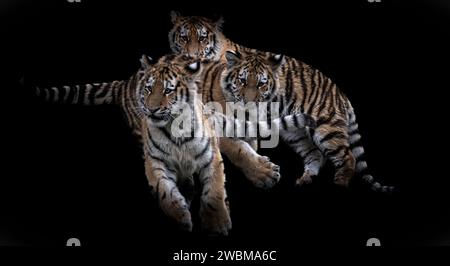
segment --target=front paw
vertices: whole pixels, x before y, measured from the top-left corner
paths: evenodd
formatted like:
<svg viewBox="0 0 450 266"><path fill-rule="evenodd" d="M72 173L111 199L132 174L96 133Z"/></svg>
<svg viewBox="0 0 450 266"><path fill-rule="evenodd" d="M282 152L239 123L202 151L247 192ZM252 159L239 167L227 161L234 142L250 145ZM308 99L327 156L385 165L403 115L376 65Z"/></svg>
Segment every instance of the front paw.
<svg viewBox="0 0 450 266"><path fill-rule="evenodd" d="M302 177L298 178L296 181L296 186L302 187L300 186L311 184L312 182L312 175L307 171L306 170Z"/></svg>
<svg viewBox="0 0 450 266"><path fill-rule="evenodd" d="M269 158L265 156L258 156L254 161L254 162L247 166L244 170L246 177L257 187L267 189L273 187L279 181L281 177L280 172L280 167L277 165L271 162Z"/></svg>
<svg viewBox="0 0 450 266"><path fill-rule="evenodd" d="M185 201L181 199L175 199L170 202L168 202L164 205L162 207L164 212L177 223L179 229L183 231L190 232L192 232L193 226L191 215L191 214Z"/></svg>
<svg viewBox="0 0 450 266"><path fill-rule="evenodd" d="M200 215L202 231L206 232L209 235L220 235L227 236L232 226L231 219L227 207L223 203L220 207L216 206L213 206L209 203L203 203L200 209Z"/></svg>

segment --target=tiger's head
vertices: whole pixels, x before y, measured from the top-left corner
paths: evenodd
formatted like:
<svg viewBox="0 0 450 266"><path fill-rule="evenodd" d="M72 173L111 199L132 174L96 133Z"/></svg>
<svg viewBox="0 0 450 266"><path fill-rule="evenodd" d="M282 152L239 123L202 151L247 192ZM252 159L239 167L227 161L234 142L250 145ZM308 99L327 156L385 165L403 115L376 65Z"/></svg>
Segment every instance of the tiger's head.
<svg viewBox="0 0 450 266"><path fill-rule="evenodd" d="M248 103L246 102L260 102L271 101L275 96L276 91L279 86L278 76L277 72L284 62L284 57L281 55L276 55L260 52L236 53L227 51L225 56L227 61L227 70L222 73L221 86L227 101Z"/></svg>
<svg viewBox="0 0 450 266"><path fill-rule="evenodd" d="M152 64L147 56L141 57L141 75L140 82L137 93L141 110L149 119L150 123L155 126L162 127L168 124L179 115L181 110L187 106L192 107L195 99L195 93L196 89L195 76L200 70L200 62L196 61L195 62L183 60L177 56L171 55L160 58L157 63Z"/></svg>
<svg viewBox="0 0 450 266"><path fill-rule="evenodd" d="M169 33L169 41L171 49L174 53L200 59L218 60L220 56L222 34L221 29L223 22L222 17L215 21L202 17L193 16L185 17L174 11L171 11L171 20L173 24L173 27Z"/></svg>

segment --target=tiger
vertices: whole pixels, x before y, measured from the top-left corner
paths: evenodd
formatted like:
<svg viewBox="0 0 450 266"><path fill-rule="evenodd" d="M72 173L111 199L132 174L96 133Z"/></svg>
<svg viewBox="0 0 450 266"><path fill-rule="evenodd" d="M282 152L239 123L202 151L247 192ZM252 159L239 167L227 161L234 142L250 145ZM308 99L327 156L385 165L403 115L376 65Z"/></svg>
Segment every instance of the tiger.
<svg viewBox="0 0 450 266"><path fill-rule="evenodd" d="M228 235L232 226L225 187L225 177L223 160L220 152L219 141L207 117L201 110L201 102L196 100L197 96L196 83L191 81L192 76L200 69L199 63L186 65L179 63L171 56L162 57L155 63L151 63L151 58L143 55L141 59L141 67L128 80L117 80L110 82L47 88L35 86L36 94L51 102L91 105L108 104L116 104L120 106L132 131L138 138L142 148L145 172L151 192L163 213L183 231L191 232L193 228L192 216L190 212L190 207L197 187L200 187L200 204L199 214L201 230L210 235ZM191 119L195 126L197 136L187 137L174 135L170 125L180 116L179 111L184 105L193 109Z"/></svg>
<svg viewBox="0 0 450 266"><path fill-rule="evenodd" d="M296 113L309 115L316 120L317 128L301 128L295 132L289 131L281 132L281 137L295 152L301 156L304 163L303 174L295 180L296 185L310 184L319 173L327 159L332 162L336 170L334 181L337 185L348 187L351 179L356 174L361 176L362 180L369 185L372 190L391 193L395 187L382 185L373 178L368 172L367 163L364 158L364 150L361 143L361 137L353 108L348 99L328 77L318 70L296 59L281 55L268 52L264 52L242 46L226 38L222 31L223 17L215 21L204 17L192 16L182 16L177 12L171 11L171 19L173 26L169 33L169 41L172 52L207 61L216 61L218 66L203 75L221 76L220 80L212 78L211 88L207 97L202 101L214 100L240 102L280 102L280 116Z"/></svg>
<svg viewBox="0 0 450 266"><path fill-rule="evenodd" d="M133 132L138 138L142 146L145 170L151 192L158 201L160 207L166 215L176 221L182 230L192 231L193 225L189 210L195 191L194 174L198 175L199 182L202 186L200 210L200 218L203 231L216 235L227 235L231 227L228 202L224 185L225 180L224 163L221 154L221 142L227 138L231 143L247 143L248 139L259 132L267 136L273 128L283 127L286 131L315 125L310 117L299 114L253 123L223 116L217 113L206 112L197 92L203 92L199 87L200 61L186 60L183 56L169 55L161 57L156 63L151 63L152 59L144 55L141 59L141 68L129 80L117 80L110 82L58 87L35 87L36 94L50 102L81 104L108 104L115 103L120 106ZM177 136L178 128L172 129L175 122L184 106L193 110L191 120L196 134ZM223 123L224 132L220 132L213 125L218 121ZM237 136L239 131L246 133L243 137Z"/></svg>
<svg viewBox="0 0 450 266"><path fill-rule="evenodd" d="M185 198L178 188L177 184L188 184L187 188L193 188L195 183L193 175L198 173L198 181L201 186L200 207L200 218L202 230L214 234L227 235L232 225L226 201L225 178L223 162L219 147L219 143L208 117L202 110L201 102L196 100L196 85L186 73L195 74L200 68L199 62L186 66L178 64L169 57L162 57L156 64L151 64L144 55L142 73L133 92L138 98L138 103L144 115L141 121L141 129L144 143L145 169L151 190L156 197L162 210L180 224L183 230L192 231L193 226L189 207L192 200L192 192ZM182 118L193 124L197 135L179 136L174 136L173 125L176 118ZM180 109L188 107L190 116L186 118L182 117Z"/></svg>

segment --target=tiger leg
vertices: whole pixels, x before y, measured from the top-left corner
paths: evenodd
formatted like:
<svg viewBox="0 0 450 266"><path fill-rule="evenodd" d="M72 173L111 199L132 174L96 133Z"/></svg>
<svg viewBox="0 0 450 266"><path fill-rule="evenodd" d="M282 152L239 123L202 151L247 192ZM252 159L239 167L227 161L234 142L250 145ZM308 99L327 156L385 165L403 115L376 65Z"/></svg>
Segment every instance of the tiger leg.
<svg viewBox="0 0 450 266"><path fill-rule="evenodd" d="M348 134L345 128L334 126L331 124L323 124L316 128L314 135L314 140L321 151L333 164L336 170L334 181L335 184L348 187L349 183L355 172L355 159L349 147ZM340 124L336 122L332 124Z"/></svg>
<svg viewBox="0 0 450 266"><path fill-rule="evenodd" d="M310 184L313 178L318 175L320 170L324 164L325 160L324 156L319 149L312 141L311 137L309 133L306 129L297 129L294 131L282 131L281 136L286 143L298 154L301 156L304 164L304 170L303 175L296 180L296 185L301 186L304 184Z"/></svg>
<svg viewBox="0 0 450 266"><path fill-rule="evenodd" d="M246 177L256 186L260 188L269 188L275 185L279 180L281 176L279 166L272 163L268 157L259 155L252 147L250 144L243 140L234 139L222 137L220 140L220 149L228 158L232 163L242 170Z"/></svg>
<svg viewBox="0 0 450 266"><path fill-rule="evenodd" d="M206 162L205 166L199 171L199 177L202 187L200 206L200 217L202 228L202 230L210 234L219 235L228 235L228 232L231 228L231 221L227 201L225 186L225 178L223 162L220 152L216 148L209 162Z"/></svg>
<svg viewBox="0 0 450 266"><path fill-rule="evenodd" d="M163 162L155 159L146 157L145 164L145 169L150 188L152 193L157 200L160 207L165 214L175 220L179 225L182 230L191 231L193 226L187 202L177 187L175 173L169 170Z"/></svg>

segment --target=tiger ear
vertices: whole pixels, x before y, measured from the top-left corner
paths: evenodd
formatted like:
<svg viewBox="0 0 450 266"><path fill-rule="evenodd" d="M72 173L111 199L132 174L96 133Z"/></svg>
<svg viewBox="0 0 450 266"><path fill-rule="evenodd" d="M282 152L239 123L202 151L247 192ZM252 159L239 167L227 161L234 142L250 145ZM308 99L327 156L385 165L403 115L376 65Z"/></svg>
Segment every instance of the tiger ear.
<svg viewBox="0 0 450 266"><path fill-rule="evenodd" d="M226 51L225 57L227 61L228 65L228 67L231 67L237 64L241 59L241 54L238 52L235 53L231 51Z"/></svg>
<svg viewBox="0 0 450 266"><path fill-rule="evenodd" d="M199 72L201 65L199 61L198 61L191 63L186 66L186 69L189 73L194 74L198 72Z"/></svg>
<svg viewBox="0 0 450 266"><path fill-rule="evenodd" d="M174 24L176 24L181 17L180 13L176 11L171 10L173 11L170 12L171 22Z"/></svg>
<svg viewBox="0 0 450 266"><path fill-rule="evenodd" d="M270 55L268 61L271 66L273 71L277 71L279 68L280 67L284 64L285 60L284 55L280 54L276 54L274 55Z"/></svg>
<svg viewBox="0 0 450 266"><path fill-rule="evenodd" d="M215 24L215 28L219 30L223 30L222 29L224 23L224 19L221 15L214 23Z"/></svg>
<svg viewBox="0 0 450 266"><path fill-rule="evenodd" d="M140 60L141 66L141 68L145 70L146 69L150 67L151 65L151 61L153 61L153 59L151 57L147 56L145 54L143 55L142 56Z"/></svg>

